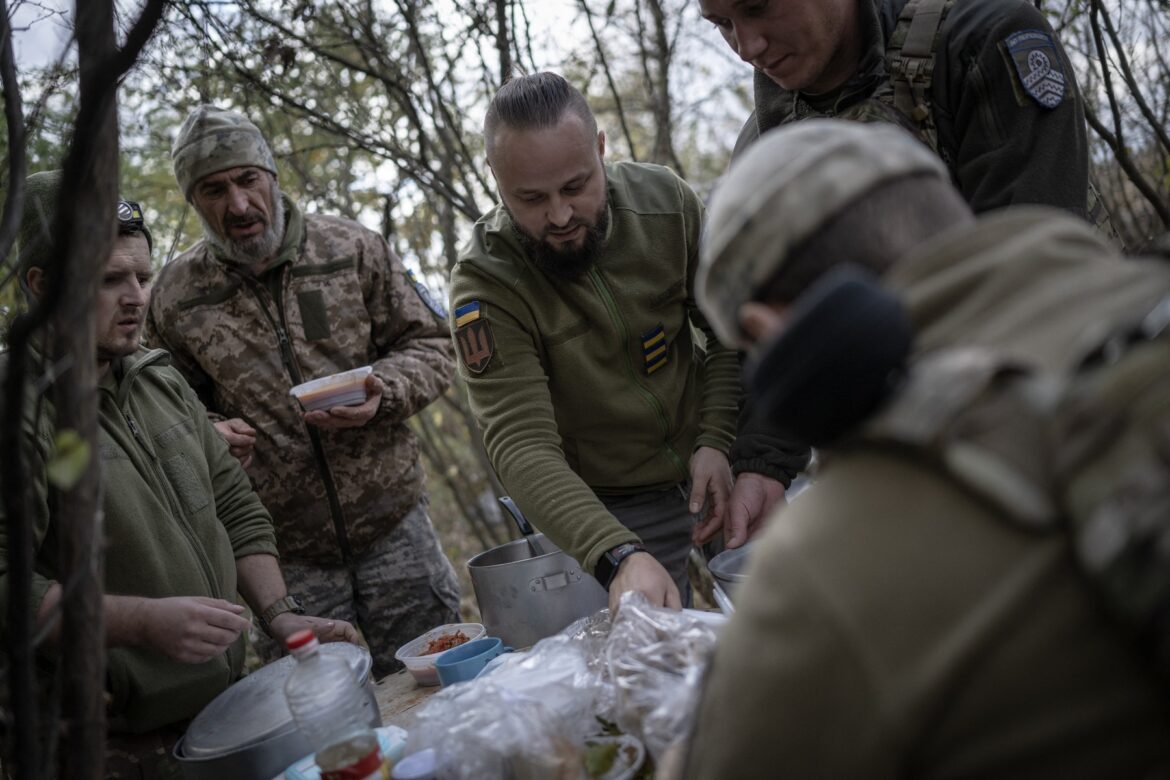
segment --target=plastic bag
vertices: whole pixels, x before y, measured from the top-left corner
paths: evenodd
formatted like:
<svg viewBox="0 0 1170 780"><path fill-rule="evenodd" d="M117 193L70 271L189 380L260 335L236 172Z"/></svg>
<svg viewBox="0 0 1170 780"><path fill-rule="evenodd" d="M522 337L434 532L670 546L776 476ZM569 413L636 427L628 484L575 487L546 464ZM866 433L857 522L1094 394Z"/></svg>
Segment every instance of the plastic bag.
<svg viewBox="0 0 1170 780"><path fill-rule="evenodd" d="M606 609L575 622L555 636L541 640L528 651L501 655L492 661L477 679L442 689L417 710L406 752L435 748L443 778L514 777L583 778L585 739L602 731L604 720L642 741L650 755L657 760L672 743L687 736L693 718L701 674L715 644L715 629L687 613L652 606L638 594L626 594L615 622Z"/></svg>

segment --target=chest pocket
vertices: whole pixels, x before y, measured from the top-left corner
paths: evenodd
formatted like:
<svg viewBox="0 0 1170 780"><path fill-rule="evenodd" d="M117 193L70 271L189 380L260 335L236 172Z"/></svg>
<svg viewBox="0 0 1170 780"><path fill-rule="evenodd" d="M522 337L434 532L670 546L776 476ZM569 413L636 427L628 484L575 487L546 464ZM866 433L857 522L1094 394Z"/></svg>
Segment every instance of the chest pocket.
<svg viewBox="0 0 1170 780"><path fill-rule="evenodd" d="M195 423L189 417L154 436L153 444L163 471L188 516L196 514L211 504L211 495L207 477L196 468L190 454L191 450L198 446L195 440Z"/></svg>
<svg viewBox="0 0 1170 780"><path fill-rule="evenodd" d="M297 293L298 308L301 316L304 339L308 341L315 341L327 339L331 335L331 331L324 299L324 293L320 290L306 290Z"/></svg>

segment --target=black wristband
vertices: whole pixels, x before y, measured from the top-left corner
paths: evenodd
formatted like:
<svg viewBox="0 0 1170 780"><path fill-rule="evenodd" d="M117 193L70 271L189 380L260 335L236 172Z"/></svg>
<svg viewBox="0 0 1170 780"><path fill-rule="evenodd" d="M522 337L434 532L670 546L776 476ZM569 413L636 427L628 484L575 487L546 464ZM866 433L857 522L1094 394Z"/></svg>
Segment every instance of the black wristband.
<svg viewBox="0 0 1170 780"><path fill-rule="evenodd" d="M627 557L638 552L647 552L646 548L640 543L628 542L617 546L605 552L595 567L595 578L607 591L617 573L620 563Z"/></svg>

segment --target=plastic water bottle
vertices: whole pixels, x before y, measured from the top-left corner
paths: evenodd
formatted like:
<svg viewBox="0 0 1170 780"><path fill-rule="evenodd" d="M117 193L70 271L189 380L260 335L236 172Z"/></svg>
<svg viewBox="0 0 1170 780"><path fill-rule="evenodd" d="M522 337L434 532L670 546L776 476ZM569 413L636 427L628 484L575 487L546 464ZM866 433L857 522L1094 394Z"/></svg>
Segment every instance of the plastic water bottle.
<svg viewBox="0 0 1170 780"><path fill-rule="evenodd" d="M337 753L325 749L345 743L367 745L371 740L376 751L377 737L366 721L365 693L349 664L341 657L320 653L318 641L311 630L306 629L289 636L287 646L297 662L285 685L285 693L289 708L300 731L318 755L318 764L324 771L321 760L323 753Z"/></svg>

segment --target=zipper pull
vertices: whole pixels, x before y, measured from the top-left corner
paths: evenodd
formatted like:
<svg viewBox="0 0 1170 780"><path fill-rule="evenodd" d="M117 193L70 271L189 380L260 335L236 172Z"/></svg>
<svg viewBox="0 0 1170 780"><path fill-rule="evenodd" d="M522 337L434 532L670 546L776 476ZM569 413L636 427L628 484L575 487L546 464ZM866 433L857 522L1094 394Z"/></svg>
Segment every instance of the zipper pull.
<svg viewBox="0 0 1170 780"><path fill-rule="evenodd" d="M124 416L128 426L133 436L142 447L146 448L146 444L140 429L133 418L127 414Z"/></svg>

